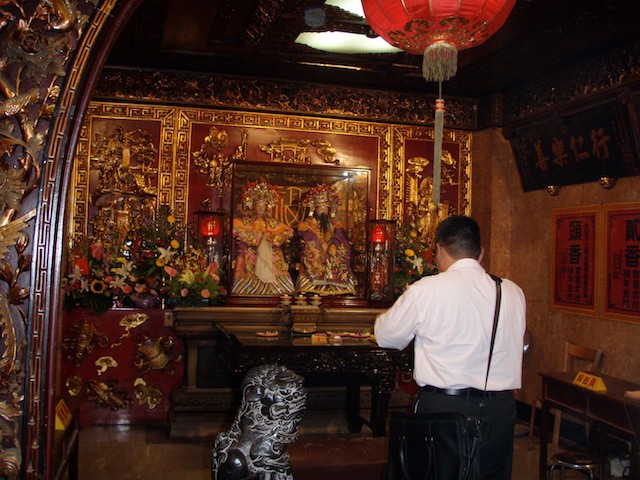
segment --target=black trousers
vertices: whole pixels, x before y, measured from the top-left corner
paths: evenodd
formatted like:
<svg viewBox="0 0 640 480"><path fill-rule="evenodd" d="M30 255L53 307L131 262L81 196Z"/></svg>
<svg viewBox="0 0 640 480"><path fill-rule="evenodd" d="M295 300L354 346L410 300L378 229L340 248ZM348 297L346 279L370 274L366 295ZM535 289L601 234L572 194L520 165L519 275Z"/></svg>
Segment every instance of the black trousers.
<svg viewBox="0 0 640 480"><path fill-rule="evenodd" d="M498 393L487 393L483 415L482 433L479 457L481 480L510 480L512 470L514 431L516 414L515 401L512 392L500 392ZM422 390L416 400L415 409L416 413L445 412L459 412L467 416L479 417L481 413L480 405L482 400L482 396L472 395L454 396L439 392Z"/></svg>

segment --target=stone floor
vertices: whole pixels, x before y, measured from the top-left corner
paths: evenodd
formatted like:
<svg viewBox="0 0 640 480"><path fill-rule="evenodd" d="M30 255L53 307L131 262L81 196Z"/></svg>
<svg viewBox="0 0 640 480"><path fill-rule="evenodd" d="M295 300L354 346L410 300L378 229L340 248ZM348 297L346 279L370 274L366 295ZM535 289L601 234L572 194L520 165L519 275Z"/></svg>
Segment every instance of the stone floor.
<svg viewBox="0 0 640 480"><path fill-rule="evenodd" d="M211 480L210 461L213 438L182 440L170 439L164 427L110 427L86 426L81 429L79 453L79 480L103 480L116 478L127 480L155 480L172 479ZM513 480L533 480L537 478L538 447L528 448L527 425L518 425L516 429ZM306 416L301 432L302 437L331 434L343 436L346 432L346 424L339 415L318 413ZM586 478L574 473L565 478ZM360 480L351 475L348 480ZM369 435L363 431L362 435Z"/></svg>

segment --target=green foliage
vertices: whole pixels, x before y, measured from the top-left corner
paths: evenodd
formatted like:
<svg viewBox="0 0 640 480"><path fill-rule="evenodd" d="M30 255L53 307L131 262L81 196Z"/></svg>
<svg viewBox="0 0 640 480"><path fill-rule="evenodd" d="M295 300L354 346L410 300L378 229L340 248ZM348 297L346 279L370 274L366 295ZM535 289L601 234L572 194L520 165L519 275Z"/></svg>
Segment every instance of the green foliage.
<svg viewBox="0 0 640 480"><path fill-rule="evenodd" d="M417 232L413 230L407 225L402 225L396 236L395 251L394 292L396 298L400 296L407 286L425 276L438 273L437 267L434 263L434 257L432 249L427 243L420 240Z"/></svg>

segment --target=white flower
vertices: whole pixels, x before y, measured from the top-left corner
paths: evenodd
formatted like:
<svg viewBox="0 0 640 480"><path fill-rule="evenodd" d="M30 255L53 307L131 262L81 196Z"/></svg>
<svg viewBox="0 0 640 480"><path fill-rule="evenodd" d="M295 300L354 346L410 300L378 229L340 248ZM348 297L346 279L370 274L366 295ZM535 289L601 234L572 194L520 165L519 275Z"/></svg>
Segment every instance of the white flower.
<svg viewBox="0 0 640 480"><path fill-rule="evenodd" d="M79 266L78 265L74 265L73 271L67 277L71 280L76 280L81 281L85 278L84 277Z"/></svg>
<svg viewBox="0 0 640 480"><path fill-rule="evenodd" d="M412 258L409 258L409 262L412 264L413 268L417 270L419 274L423 274L423 258L419 257L418 257L414 255Z"/></svg>
<svg viewBox="0 0 640 480"><path fill-rule="evenodd" d="M126 277L118 275L117 276L116 275L111 283L111 288L117 288L121 290L126 286Z"/></svg>
<svg viewBox="0 0 640 480"><path fill-rule="evenodd" d="M81 284L80 291L83 292L88 292L89 290L89 283L87 278L83 277L80 280Z"/></svg>
<svg viewBox="0 0 640 480"><path fill-rule="evenodd" d="M166 262L170 260L177 252L173 250L172 251L170 246L168 249L166 249L162 247L157 247L157 249L160 254L160 255L157 260L163 260Z"/></svg>
<svg viewBox="0 0 640 480"><path fill-rule="evenodd" d="M123 258L119 260L122 266L116 267L111 268L111 272L118 276L125 278L129 276L133 268L133 262Z"/></svg>

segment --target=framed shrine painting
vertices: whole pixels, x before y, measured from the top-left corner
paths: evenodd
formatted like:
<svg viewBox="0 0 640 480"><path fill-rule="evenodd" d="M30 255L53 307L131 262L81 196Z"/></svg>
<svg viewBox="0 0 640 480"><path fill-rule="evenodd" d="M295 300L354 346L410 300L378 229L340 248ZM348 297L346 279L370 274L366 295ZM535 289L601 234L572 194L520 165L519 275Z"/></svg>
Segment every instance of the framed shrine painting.
<svg viewBox="0 0 640 480"><path fill-rule="evenodd" d="M234 166L232 187L228 301L242 298L244 303L279 302L283 295L304 295L357 300L366 298L366 248L368 213L370 209L370 169L260 162L236 162Z"/></svg>
<svg viewBox="0 0 640 480"><path fill-rule="evenodd" d="M566 312L594 316L598 314L597 294L599 273L599 264L600 207L596 205L573 208L553 209L553 256L551 309Z"/></svg>
<svg viewBox="0 0 640 480"><path fill-rule="evenodd" d="M631 322L640 322L640 203L624 203L604 205L605 237L605 282L602 317Z"/></svg>

